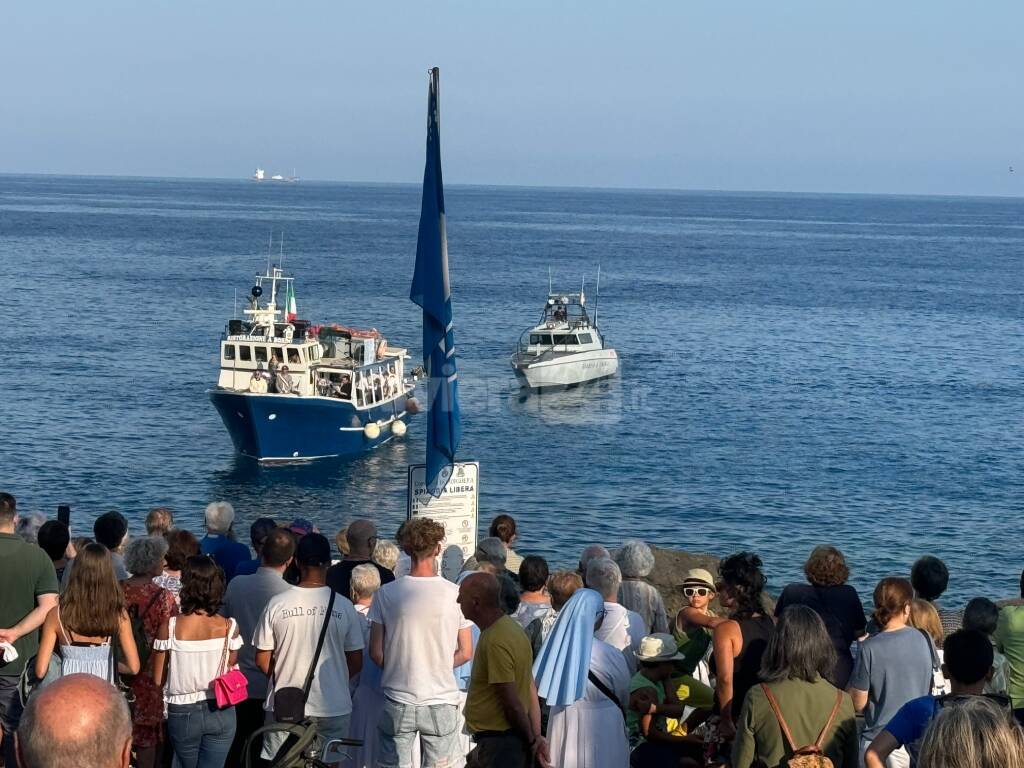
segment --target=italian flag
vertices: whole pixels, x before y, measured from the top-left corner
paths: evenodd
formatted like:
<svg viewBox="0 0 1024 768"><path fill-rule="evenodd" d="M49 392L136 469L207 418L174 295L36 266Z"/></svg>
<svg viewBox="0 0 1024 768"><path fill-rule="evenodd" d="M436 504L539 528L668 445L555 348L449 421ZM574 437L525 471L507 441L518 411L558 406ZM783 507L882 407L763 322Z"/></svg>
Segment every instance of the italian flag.
<svg viewBox="0 0 1024 768"><path fill-rule="evenodd" d="M297 310L295 294L293 286L290 281L288 285L285 306L286 316L286 320L290 322L295 320L297 316Z"/></svg>

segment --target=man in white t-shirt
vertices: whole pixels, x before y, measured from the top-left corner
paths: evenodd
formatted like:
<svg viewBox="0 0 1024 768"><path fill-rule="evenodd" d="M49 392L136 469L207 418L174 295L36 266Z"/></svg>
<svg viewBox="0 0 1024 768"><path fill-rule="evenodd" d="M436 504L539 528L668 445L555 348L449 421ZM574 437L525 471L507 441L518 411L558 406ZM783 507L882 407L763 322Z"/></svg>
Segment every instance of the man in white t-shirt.
<svg viewBox="0 0 1024 768"><path fill-rule="evenodd" d="M408 575L382 587L376 594L368 616L371 622L370 657L383 669L382 686L385 702L379 726L379 748L378 767L383 768L412 768L414 743L419 739L422 768L442 768L461 764L458 708L460 697L453 670L472 657L471 623L464 618L457 602L459 588L436 573L436 559L440 554L444 537L444 526L425 518L416 518L403 525L400 546L411 557L411 569Z"/></svg>
<svg viewBox="0 0 1024 768"><path fill-rule="evenodd" d="M618 603L618 592L622 581L621 572L618 565L609 558L599 557L589 561L585 576L586 586L597 591L603 596L605 614L599 627L594 634L596 638L612 645L622 651L631 673L635 673L638 668L635 654L646 632L646 626L641 616Z"/></svg>
<svg viewBox="0 0 1024 768"><path fill-rule="evenodd" d="M284 688L302 688L313 660L332 590L326 584L326 572L331 563L331 548L327 539L319 533L309 533L301 539L296 550L295 559L301 574L299 584L269 599L254 633L253 644L257 650L255 664L271 679L266 699L267 722L274 722L274 693ZM331 739L348 738L352 706L348 681L361 671L364 645L360 619L348 597L336 595L330 618L330 623L312 681L305 707L305 715L315 722L322 745ZM284 734L269 734L264 740L263 758L271 760L284 741Z"/></svg>

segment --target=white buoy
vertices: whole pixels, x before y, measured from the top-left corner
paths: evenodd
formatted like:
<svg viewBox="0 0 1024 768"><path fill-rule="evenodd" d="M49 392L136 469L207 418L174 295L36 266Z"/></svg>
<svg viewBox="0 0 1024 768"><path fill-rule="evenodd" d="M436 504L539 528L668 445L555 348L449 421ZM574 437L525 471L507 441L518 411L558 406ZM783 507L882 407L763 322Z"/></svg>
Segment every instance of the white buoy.
<svg viewBox="0 0 1024 768"><path fill-rule="evenodd" d="M406 412L410 414L416 414L420 412L421 408L420 404L416 397L411 397L406 400L405 407Z"/></svg>
<svg viewBox="0 0 1024 768"><path fill-rule="evenodd" d="M363 432L365 437L371 440L377 439L380 435L380 426L374 422L370 422L365 425Z"/></svg>
<svg viewBox="0 0 1024 768"><path fill-rule="evenodd" d="M396 437L400 437L404 435L407 431L407 427L405 423L399 419L397 419L392 423L391 428L393 433Z"/></svg>

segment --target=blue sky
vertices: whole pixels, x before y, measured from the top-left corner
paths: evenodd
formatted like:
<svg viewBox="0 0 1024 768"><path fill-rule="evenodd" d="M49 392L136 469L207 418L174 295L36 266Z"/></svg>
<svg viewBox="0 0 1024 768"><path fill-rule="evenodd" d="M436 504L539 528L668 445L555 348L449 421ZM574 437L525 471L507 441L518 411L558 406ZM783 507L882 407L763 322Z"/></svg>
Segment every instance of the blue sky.
<svg viewBox="0 0 1024 768"><path fill-rule="evenodd" d="M538 0L412 3L401 2L185 0L3 3L0 109L0 172L243 177L257 165L306 178L363 181L417 181L422 174L427 67L441 66L443 151L447 183L1024 195L1024 4L1017 0L834 3L819 0L626 2Z"/></svg>

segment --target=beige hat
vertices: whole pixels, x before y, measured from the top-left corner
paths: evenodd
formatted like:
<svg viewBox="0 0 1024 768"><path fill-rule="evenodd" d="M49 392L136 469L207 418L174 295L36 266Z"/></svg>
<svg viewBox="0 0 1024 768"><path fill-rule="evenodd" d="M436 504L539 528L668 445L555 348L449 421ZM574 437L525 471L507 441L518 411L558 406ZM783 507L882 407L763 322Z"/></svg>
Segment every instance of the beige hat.
<svg viewBox="0 0 1024 768"><path fill-rule="evenodd" d="M714 578L710 572L701 568L696 568L688 571L685 576L681 586L704 586L714 590L715 588L715 582Z"/></svg>
<svg viewBox="0 0 1024 768"><path fill-rule="evenodd" d="M643 662L656 662L680 660L684 658L683 654L679 653L677 644L672 635L663 633L643 637L636 655L637 660Z"/></svg>

